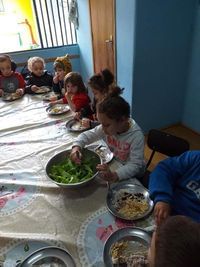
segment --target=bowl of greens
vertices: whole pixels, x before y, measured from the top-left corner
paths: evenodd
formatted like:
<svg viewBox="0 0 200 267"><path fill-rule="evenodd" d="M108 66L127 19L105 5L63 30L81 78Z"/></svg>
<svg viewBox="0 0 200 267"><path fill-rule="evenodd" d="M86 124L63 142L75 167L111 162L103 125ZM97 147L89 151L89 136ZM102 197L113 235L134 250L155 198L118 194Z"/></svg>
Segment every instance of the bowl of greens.
<svg viewBox="0 0 200 267"><path fill-rule="evenodd" d="M77 188L84 185L88 184L92 180L93 180L98 173L96 169L96 165L101 163L100 157L95 152L85 148L81 150L82 156L82 161L80 165L73 163L70 158L70 154L71 150L65 150L57 154L51 158L48 162L46 166L46 173L49 178L55 183L60 186L68 188Z"/></svg>

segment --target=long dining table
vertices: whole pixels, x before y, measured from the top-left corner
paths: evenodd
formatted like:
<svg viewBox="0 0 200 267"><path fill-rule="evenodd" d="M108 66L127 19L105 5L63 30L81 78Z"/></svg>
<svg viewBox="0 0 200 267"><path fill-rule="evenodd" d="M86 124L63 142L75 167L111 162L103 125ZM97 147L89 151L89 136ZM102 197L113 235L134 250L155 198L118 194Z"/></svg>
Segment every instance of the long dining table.
<svg viewBox="0 0 200 267"><path fill-rule="evenodd" d="M128 226L137 226L145 229L152 226L154 223L152 215L145 219L130 223L122 221L114 217L106 208L107 185L98 177L84 187L73 189L64 188L57 185L48 178L45 171L45 167L49 159L59 152L71 148L72 143L77 134L70 131L66 128L66 122L73 118L74 114L70 111L62 115L51 116L46 111L47 107L49 103L42 100L42 95L25 95L20 99L11 102L0 100L0 266L10 267L15 266L36 250L43 247L50 246L56 246L67 250L73 258L77 266L87 267L92 266L96 267L103 266L103 247L105 242L109 235L118 229ZM116 168L120 164L114 159L110 164L111 168ZM134 183L139 183L135 178Z"/></svg>

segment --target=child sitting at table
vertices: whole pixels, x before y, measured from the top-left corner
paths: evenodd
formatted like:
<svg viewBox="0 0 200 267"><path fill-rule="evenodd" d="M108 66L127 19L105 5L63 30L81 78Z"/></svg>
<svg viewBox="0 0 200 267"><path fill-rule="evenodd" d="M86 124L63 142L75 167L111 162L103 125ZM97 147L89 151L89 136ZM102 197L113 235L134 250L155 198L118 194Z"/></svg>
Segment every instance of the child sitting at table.
<svg viewBox="0 0 200 267"><path fill-rule="evenodd" d="M12 63L11 58L7 55L0 55L0 72L1 70L0 79L0 96L2 96L4 92L5 93L16 93L20 95L22 95L24 94L24 90L25 84L24 80L21 74L12 70Z"/></svg>
<svg viewBox="0 0 200 267"><path fill-rule="evenodd" d="M64 88L64 78L66 75L67 74L72 71L72 68L70 60L68 55L61 57L57 57L54 63L54 66L55 74L53 78L53 91L58 94L58 99L64 96L65 91ZM52 100L56 100L55 96Z"/></svg>
<svg viewBox="0 0 200 267"><path fill-rule="evenodd" d="M123 91L124 90L114 85L114 76L110 71L109 69L104 69L99 73L94 75L89 79L88 84L90 87L94 96L92 106L92 120L88 119L84 119L84 123L83 126L87 127L91 126L95 126L99 124L97 120L96 113L96 105L111 93L115 92L115 95L120 95ZM76 114L75 118L80 119L84 117L85 118L90 117L88 116L88 112L86 109L82 109L79 113Z"/></svg>
<svg viewBox="0 0 200 267"><path fill-rule="evenodd" d="M100 173L103 179L110 182L114 182L121 180L143 175L144 171L144 136L140 128L134 120L130 118L130 105L120 96L111 95L99 103L97 107L97 116L98 120L101 124L92 129L80 134L73 144L71 154L71 159L79 165L81 162L81 150L84 146L96 141L103 139L114 154L115 158L121 162L123 165L114 171L110 170L107 164L101 164L97 165L97 169Z"/></svg>
<svg viewBox="0 0 200 267"><path fill-rule="evenodd" d="M196 151L188 151L176 157L170 157L160 162L150 176L149 185L150 196L153 200L155 205L154 210L155 221L158 225L162 223L169 215L184 215L190 217L200 223L200 150Z"/></svg>
<svg viewBox="0 0 200 267"><path fill-rule="evenodd" d="M52 88L53 77L52 74L45 70L45 63L43 58L39 57L32 57L30 58L29 58L27 63L28 65L28 69L30 72L30 73L26 78L25 80L26 84L25 88L25 92L30 94L34 94L39 90L41 86L45 86L51 88Z"/></svg>
<svg viewBox="0 0 200 267"><path fill-rule="evenodd" d="M60 103L64 104L68 104L71 110L75 112L79 111L83 108L88 107L86 108L90 109L90 99L87 93L87 91L80 74L76 72L70 72L65 76L64 81L65 94L63 98L59 100L50 102L52 105Z"/></svg>
<svg viewBox="0 0 200 267"><path fill-rule="evenodd" d="M149 267L200 267L200 225L197 223L184 216L177 215L170 217L162 224L158 227L154 233L151 241L151 245L149 249L148 259L149 263Z"/></svg>

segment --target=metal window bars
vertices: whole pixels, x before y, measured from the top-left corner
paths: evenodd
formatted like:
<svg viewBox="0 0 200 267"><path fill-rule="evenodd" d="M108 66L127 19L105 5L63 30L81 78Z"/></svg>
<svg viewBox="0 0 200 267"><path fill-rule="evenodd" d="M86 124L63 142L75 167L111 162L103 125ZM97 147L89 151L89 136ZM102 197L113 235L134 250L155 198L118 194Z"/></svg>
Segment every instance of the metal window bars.
<svg viewBox="0 0 200 267"><path fill-rule="evenodd" d="M40 41L41 48L47 48L51 47L67 45L76 44L77 40L76 31L73 24L69 22L68 18L69 10L69 0L33 0L33 7L35 12L35 16L38 29L38 33Z"/></svg>

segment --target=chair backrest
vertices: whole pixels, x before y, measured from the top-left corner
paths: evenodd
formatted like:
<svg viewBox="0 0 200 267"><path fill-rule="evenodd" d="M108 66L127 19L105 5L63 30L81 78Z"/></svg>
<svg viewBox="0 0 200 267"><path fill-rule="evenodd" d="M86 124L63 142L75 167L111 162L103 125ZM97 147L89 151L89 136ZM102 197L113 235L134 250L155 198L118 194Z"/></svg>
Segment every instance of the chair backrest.
<svg viewBox="0 0 200 267"><path fill-rule="evenodd" d="M184 139L162 131L154 129L151 129L148 134L147 143L148 147L152 150L152 152L146 166L146 168L148 168L152 160L155 153L156 152L157 152L161 153L170 157L177 156L189 150L190 146L188 141Z"/></svg>

